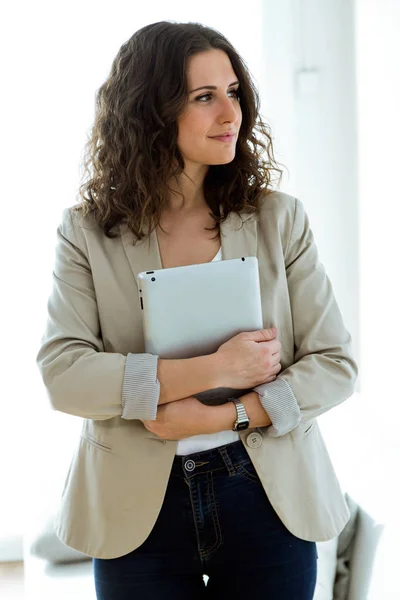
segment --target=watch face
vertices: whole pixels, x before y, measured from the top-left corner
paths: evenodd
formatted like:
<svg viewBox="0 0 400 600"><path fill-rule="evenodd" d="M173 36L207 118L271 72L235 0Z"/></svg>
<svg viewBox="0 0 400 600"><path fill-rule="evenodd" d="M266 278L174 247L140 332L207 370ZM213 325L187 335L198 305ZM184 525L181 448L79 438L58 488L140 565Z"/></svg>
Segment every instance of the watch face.
<svg viewBox="0 0 400 600"><path fill-rule="evenodd" d="M249 422L248 420L237 424L237 428L236 428L238 431L247 429L249 426Z"/></svg>

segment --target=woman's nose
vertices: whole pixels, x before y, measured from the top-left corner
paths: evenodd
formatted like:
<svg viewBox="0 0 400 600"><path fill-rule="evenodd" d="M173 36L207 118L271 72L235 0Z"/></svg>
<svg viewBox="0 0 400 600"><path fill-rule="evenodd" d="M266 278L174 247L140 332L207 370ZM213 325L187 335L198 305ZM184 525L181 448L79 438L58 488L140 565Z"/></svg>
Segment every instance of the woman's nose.
<svg viewBox="0 0 400 600"><path fill-rule="evenodd" d="M238 118L237 110L231 98L227 98L222 100L221 99L220 110L220 120L223 122L230 121L228 122L233 122Z"/></svg>

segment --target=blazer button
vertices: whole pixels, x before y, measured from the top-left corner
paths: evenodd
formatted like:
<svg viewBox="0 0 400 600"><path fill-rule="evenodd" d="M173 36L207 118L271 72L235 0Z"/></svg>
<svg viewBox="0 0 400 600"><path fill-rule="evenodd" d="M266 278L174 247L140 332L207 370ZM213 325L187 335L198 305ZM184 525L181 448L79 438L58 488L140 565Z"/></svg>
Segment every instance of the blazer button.
<svg viewBox="0 0 400 600"><path fill-rule="evenodd" d="M261 446L262 444L262 437L260 433L256 432L252 432L247 436L246 441L247 445L251 448L257 448Z"/></svg>

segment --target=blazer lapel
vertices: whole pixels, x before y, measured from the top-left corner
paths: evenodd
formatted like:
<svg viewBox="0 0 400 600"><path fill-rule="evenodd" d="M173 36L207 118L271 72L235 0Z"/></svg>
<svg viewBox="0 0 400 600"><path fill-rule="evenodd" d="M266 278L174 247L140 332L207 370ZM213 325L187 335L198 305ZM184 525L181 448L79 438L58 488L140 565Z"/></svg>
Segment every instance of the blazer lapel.
<svg viewBox="0 0 400 600"><path fill-rule="evenodd" d="M162 269L162 265L158 245L156 232L155 232L154 228L148 236L148 229L147 227L145 237L138 241L133 246L134 236L125 223L120 224L120 230L121 238L124 249L137 283L138 274L143 271L146 271Z"/></svg>
<svg viewBox="0 0 400 600"><path fill-rule="evenodd" d="M222 256L223 260L238 258L245 256L257 256L257 227L258 217L256 213L248 214L242 214L242 219L237 212L231 212L225 221L220 225ZM154 228L148 236L148 227L146 230L146 235L142 240L138 241L133 245L134 236L125 223L121 223L120 228L121 240L136 281L139 273L145 271L162 269L162 265L160 255L156 232Z"/></svg>
<svg viewBox="0 0 400 600"><path fill-rule="evenodd" d="M257 229L258 217L257 213L239 215L237 212L231 212L225 221L221 223L220 230L221 234L222 260L238 258L245 256L257 256Z"/></svg>

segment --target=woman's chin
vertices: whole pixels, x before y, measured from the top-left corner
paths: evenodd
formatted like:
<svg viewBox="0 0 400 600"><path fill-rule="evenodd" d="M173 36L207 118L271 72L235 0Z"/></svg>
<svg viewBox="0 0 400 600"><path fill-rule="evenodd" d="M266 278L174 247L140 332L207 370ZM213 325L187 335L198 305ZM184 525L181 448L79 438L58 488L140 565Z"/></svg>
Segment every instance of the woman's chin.
<svg viewBox="0 0 400 600"><path fill-rule="evenodd" d="M216 161L208 164L211 166L214 166L227 164L231 163L234 159L234 157L231 158L226 160L224 160Z"/></svg>

